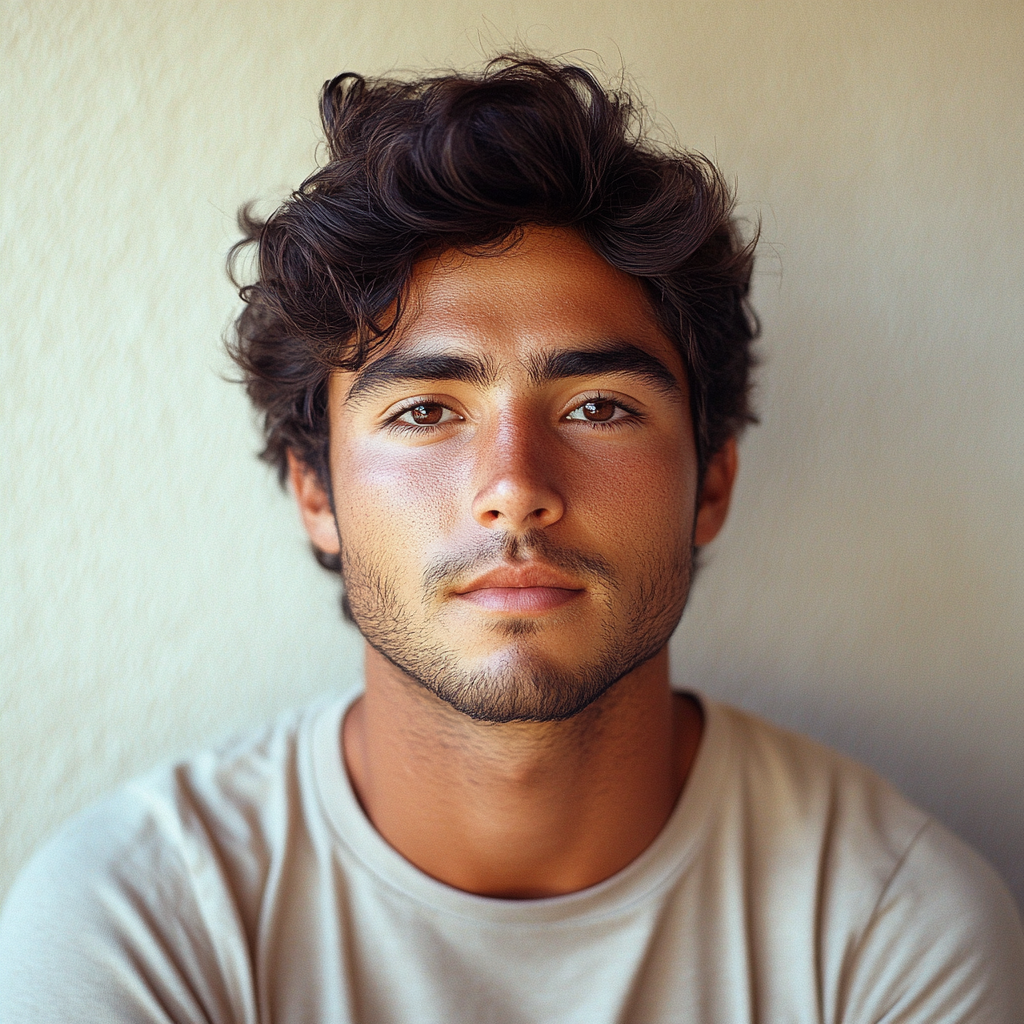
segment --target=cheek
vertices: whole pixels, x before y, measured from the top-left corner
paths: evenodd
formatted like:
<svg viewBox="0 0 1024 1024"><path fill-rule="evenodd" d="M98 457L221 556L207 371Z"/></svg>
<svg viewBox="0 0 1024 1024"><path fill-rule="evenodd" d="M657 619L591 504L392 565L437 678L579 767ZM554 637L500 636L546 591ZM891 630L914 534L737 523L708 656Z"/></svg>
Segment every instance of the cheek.
<svg viewBox="0 0 1024 1024"><path fill-rule="evenodd" d="M680 536L688 536L692 533L696 495L696 470L684 447L667 444L614 450L575 468L567 467L566 478L571 488L569 507L575 507L578 520L586 524L587 530L618 549L646 550L663 545L677 544Z"/></svg>
<svg viewBox="0 0 1024 1024"><path fill-rule="evenodd" d="M413 554L451 530L456 518L455 502L459 487L459 466L454 460L426 454L423 449L383 449L371 444L354 444L331 455L339 533L347 543L368 541L388 548L395 560L402 560L403 553Z"/></svg>
<svg viewBox="0 0 1024 1024"><path fill-rule="evenodd" d="M473 461L470 452L447 446L405 448L355 441L332 451L332 473L339 530L347 548L377 552L377 559L396 564L419 564L452 546L471 524ZM641 553L678 544L678 538L692 533L696 491L695 461L683 437L648 435L637 443L594 447L551 444L547 468L565 500L567 515L556 529L565 543Z"/></svg>

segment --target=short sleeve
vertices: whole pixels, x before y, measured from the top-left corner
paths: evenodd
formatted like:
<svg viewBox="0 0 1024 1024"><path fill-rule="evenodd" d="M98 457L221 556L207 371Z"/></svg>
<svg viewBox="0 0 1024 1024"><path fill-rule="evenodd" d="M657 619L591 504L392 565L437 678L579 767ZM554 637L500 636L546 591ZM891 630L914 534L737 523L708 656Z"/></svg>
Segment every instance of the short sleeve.
<svg viewBox="0 0 1024 1024"><path fill-rule="evenodd" d="M215 913L221 902L215 872L211 878L201 862L161 827L159 812L123 792L72 820L22 869L0 915L0 1021L10 1024L65 1024L69 1021L144 1024L205 1024L250 1019L235 980L248 969L244 950L230 964L232 942L214 942L209 923L210 906L200 907L195 894L203 887Z"/></svg>
<svg viewBox="0 0 1024 1024"><path fill-rule="evenodd" d="M929 821L919 832L884 889L867 928L845 969L842 1024L1013 1024L1024 1021L1024 935L1014 903L998 876L979 856L935 821Z"/></svg>

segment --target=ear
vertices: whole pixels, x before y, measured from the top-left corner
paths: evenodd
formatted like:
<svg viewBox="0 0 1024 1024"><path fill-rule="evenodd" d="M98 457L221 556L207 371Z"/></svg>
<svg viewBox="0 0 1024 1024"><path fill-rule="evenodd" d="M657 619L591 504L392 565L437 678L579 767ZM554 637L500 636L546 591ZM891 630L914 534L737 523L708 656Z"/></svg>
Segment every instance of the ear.
<svg viewBox="0 0 1024 1024"><path fill-rule="evenodd" d="M341 550L336 523L329 497L316 473L289 450L287 454L290 483L298 505L303 524L314 546L325 554L337 554Z"/></svg>
<svg viewBox="0 0 1024 1024"><path fill-rule="evenodd" d="M698 547L708 544L719 533L726 519L738 466L738 458L735 438L729 438L711 458L705 471L701 492L698 501L693 543Z"/></svg>

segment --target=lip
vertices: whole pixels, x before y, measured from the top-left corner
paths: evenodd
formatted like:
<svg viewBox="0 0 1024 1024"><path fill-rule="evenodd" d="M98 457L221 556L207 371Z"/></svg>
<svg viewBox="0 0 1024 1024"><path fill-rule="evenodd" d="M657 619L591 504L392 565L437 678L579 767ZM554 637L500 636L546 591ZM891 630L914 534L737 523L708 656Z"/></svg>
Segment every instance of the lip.
<svg viewBox="0 0 1024 1024"><path fill-rule="evenodd" d="M516 565L501 565L477 577L469 583L458 587L455 592L461 595L484 589L552 588L576 591L585 589L577 580L553 568L540 563L525 563Z"/></svg>
<svg viewBox="0 0 1024 1024"><path fill-rule="evenodd" d="M517 614L539 613L557 608L581 596L586 591L577 581L553 568L537 564L501 566L483 574L454 592L454 596L485 610Z"/></svg>

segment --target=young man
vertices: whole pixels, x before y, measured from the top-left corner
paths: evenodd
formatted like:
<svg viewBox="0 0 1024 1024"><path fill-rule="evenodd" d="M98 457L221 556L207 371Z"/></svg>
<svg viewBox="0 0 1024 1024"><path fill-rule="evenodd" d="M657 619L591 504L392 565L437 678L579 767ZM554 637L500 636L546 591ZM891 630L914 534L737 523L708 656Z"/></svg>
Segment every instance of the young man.
<svg viewBox="0 0 1024 1024"><path fill-rule="evenodd" d="M706 160L649 147L625 96L607 96L583 70L509 59L481 74L398 84L343 76L324 87L323 112L331 159L266 223L243 219L260 256L258 281L244 288L235 354L266 424L266 456L290 481L318 559L343 575L346 610L367 640L365 690L288 718L266 731L138 782L79 818L39 855L15 887L0 929L4 1020L494 1022L993 1022L1024 1021L1024 938L1007 894L979 858L868 771L807 741L669 685L667 643L684 609L697 550L721 529L736 471L736 436L745 423L753 321L745 305L752 255L731 227L729 191Z"/></svg>

